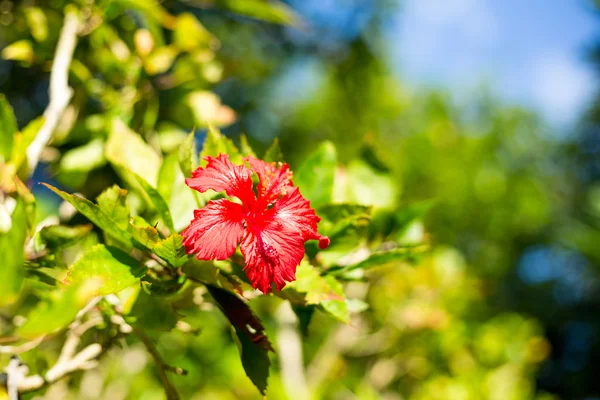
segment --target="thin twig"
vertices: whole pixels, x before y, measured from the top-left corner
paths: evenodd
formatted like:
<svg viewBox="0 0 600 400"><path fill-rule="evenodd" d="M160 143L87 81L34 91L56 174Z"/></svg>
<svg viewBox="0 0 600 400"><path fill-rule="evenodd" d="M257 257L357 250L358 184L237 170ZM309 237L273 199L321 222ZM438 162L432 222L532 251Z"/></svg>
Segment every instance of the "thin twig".
<svg viewBox="0 0 600 400"><path fill-rule="evenodd" d="M43 340L45 336L43 335L30 341L17 346L0 346L0 353L7 354L18 354L26 352L38 346Z"/></svg>
<svg viewBox="0 0 600 400"><path fill-rule="evenodd" d="M64 24L59 39L56 50L50 77L49 98L49 103L44 113L44 122L37 134L35 138L26 150L29 172L32 175L39 161L41 153L51 140L53 133L57 126L61 117L73 94L72 90L68 85L68 76L69 70L77 40L77 34L80 24L80 19L77 11L70 9L65 13Z"/></svg>
<svg viewBox="0 0 600 400"><path fill-rule="evenodd" d="M148 351L154 359L157 365L162 383L168 400L179 400L180 398L176 389L170 381L166 372L172 372L181 375L186 375L188 372L180 368L174 367L169 365L164 362L160 354L151 340L139 329L133 328L134 332L146 347Z"/></svg>

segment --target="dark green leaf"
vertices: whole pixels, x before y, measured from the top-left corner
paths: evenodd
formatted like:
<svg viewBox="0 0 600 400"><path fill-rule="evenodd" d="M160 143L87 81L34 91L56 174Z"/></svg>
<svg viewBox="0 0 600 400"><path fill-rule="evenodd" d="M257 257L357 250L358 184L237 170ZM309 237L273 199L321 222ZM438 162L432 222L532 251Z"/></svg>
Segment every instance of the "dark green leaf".
<svg viewBox="0 0 600 400"><path fill-rule="evenodd" d="M403 247L384 252L379 252L373 253L366 259L358 263L342 267L333 267L324 272L325 275L337 276L342 275L357 269L367 269L383 265L391 262L412 261L417 256L428 249L428 247L423 245L424 246L417 246Z"/></svg>
<svg viewBox="0 0 600 400"><path fill-rule="evenodd" d="M268 350L273 351L271 344L265 334L263 325L245 302L236 295L220 288L210 285L205 285L216 302L218 306L234 327L241 346L240 352L244 369L248 376L263 395L266 393L268 375L270 362L268 356Z"/></svg>
<svg viewBox="0 0 600 400"><path fill-rule="evenodd" d="M26 152L27 148L35 138L39 130L42 126L44 122L44 117L40 117L30 122L20 133L15 136L13 146L12 148L11 161L17 171L19 170L27 158Z"/></svg>

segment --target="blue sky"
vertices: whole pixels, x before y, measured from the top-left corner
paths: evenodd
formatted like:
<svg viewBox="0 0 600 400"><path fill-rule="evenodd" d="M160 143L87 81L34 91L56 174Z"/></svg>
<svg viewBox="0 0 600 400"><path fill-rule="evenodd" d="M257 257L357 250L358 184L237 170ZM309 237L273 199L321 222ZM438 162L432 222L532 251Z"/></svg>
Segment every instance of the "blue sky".
<svg viewBox="0 0 600 400"><path fill-rule="evenodd" d="M600 41L600 16L594 16L587 0L405 0L404 5L388 32L388 45L398 73L404 80L415 86L423 85L448 87L458 94L486 85L507 102L521 104L537 109L553 124L564 126L572 122L585 107L594 92L595 82L591 67L585 59L586 53L597 37Z"/></svg>

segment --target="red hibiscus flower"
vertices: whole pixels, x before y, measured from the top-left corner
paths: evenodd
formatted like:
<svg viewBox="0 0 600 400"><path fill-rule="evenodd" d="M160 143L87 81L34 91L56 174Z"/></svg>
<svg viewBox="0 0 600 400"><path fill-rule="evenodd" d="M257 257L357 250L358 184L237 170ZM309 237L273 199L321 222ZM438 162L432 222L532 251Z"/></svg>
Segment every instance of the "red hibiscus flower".
<svg viewBox="0 0 600 400"><path fill-rule="evenodd" d="M281 290L288 282L294 281L296 269L304 255L304 243L309 240L318 240L321 249L329 245L330 239L317 233L317 223L321 220L301 193L291 182L292 174L287 164L277 165L250 157L245 159L249 165L236 165L231 162L228 155L220 154L217 158L207 157L207 167L196 169L186 183L190 187L201 192L211 189L218 192L224 191L229 196L240 200L235 202L225 199L209 201L204 208L194 211L194 218L182 234L187 253L196 255L199 260L224 260L232 256L239 244L246 263L244 269L254 288L266 293L271 292L271 283L275 282L277 290ZM252 180L253 173L257 173L258 181L255 194Z"/></svg>

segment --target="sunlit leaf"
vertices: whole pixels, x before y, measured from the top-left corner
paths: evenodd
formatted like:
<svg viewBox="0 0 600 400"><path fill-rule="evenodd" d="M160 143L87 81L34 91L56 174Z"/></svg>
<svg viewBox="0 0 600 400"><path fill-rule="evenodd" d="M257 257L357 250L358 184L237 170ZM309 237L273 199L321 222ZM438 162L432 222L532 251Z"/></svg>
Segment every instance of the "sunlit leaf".
<svg viewBox="0 0 600 400"><path fill-rule="evenodd" d="M0 163L2 160L6 161L10 158L13 144L14 136L18 129L16 120L13 109L3 94L0 94Z"/></svg>
<svg viewBox="0 0 600 400"><path fill-rule="evenodd" d="M173 223L172 217L168 206L165 201L160 194L157 189L153 188L147 181L138 175L134 174L138 182L143 189L145 193L150 200L152 204L159 214L169 230L174 231L175 229Z"/></svg>
<svg viewBox="0 0 600 400"><path fill-rule="evenodd" d="M99 206L84 198L64 192L50 185L43 183L43 184L57 194L66 201L70 203L82 214L109 235L126 245L131 246L131 235L125 230L119 228L120 224L109 217Z"/></svg>
<svg viewBox="0 0 600 400"><path fill-rule="evenodd" d="M2 58L9 60L22 61L26 63L32 63L34 54L33 47L31 41L27 40L19 40L3 48L1 54Z"/></svg>
<svg viewBox="0 0 600 400"><path fill-rule="evenodd" d="M291 25L296 25L300 22L298 17L289 6L279 1L243 0L220 0L216 3L236 13L257 19L278 24Z"/></svg>
<svg viewBox="0 0 600 400"><path fill-rule="evenodd" d="M282 162L284 161L282 152L279 143L279 141L276 137L274 141L272 144L267 150L263 156L263 160L267 162Z"/></svg>
<svg viewBox="0 0 600 400"><path fill-rule="evenodd" d="M64 226L66 225L50 225L52 226L47 226L41 229L39 233L41 239L45 245L46 248L54 250L69 246L77 242L89 234L93 225Z"/></svg>
<svg viewBox="0 0 600 400"><path fill-rule="evenodd" d="M104 154L104 140L97 138L90 141L86 144L72 149L66 152L61 159L60 166L61 171L79 171L88 172L94 169L102 167L107 163Z"/></svg>
<svg viewBox="0 0 600 400"><path fill-rule="evenodd" d="M105 156L111 163L125 167L138 175L142 176L150 185L155 186L157 182L158 173L161 163L161 159L157 152L144 141L141 136L132 131L120 120L114 118L105 150Z"/></svg>
<svg viewBox="0 0 600 400"><path fill-rule="evenodd" d="M127 191L115 185L106 189L97 197L96 201L99 207L116 225L119 230L126 231L129 223L129 208L127 204Z"/></svg>
<svg viewBox="0 0 600 400"><path fill-rule="evenodd" d="M26 222L26 210L24 201L17 198L15 207L10 216L11 220L11 227L9 231L4 233L0 233L0 252L2 259L2 279L0 279L0 306L5 306L12 303L17 300L19 294L22 286L24 274L24 247L26 236L27 223Z"/></svg>
<svg viewBox="0 0 600 400"><path fill-rule="evenodd" d="M193 14L187 13L182 13L177 16L177 21L175 25L175 29L173 35L174 44L182 50L188 52L202 46L216 45L218 42L204 27Z"/></svg>
<svg viewBox="0 0 600 400"><path fill-rule="evenodd" d="M238 164L242 164L242 156L232 140L223 135L217 128L210 126L201 152L201 166L205 166L207 162L203 157L210 156L216 157L220 154L228 154L232 162Z"/></svg>
<svg viewBox="0 0 600 400"><path fill-rule="evenodd" d="M317 208L332 201L332 194L336 168L337 158L336 150L333 144L329 141L325 141L311 154L302 163L294 172L294 182L299 188L304 197L310 200L311 206Z"/></svg>
<svg viewBox="0 0 600 400"><path fill-rule="evenodd" d="M46 40L48 36L48 24L46 16L43 10L38 7L26 7L24 11L26 18L28 24L32 35L37 42L42 42Z"/></svg>
<svg viewBox="0 0 600 400"><path fill-rule="evenodd" d="M120 250L115 248L108 248L100 243L89 250L76 262L69 268L67 277L64 283L78 285L87 281L94 281L103 283L97 290L97 295L105 295L117 292L136 283L146 273L146 267L139 261L132 258L128 255Z"/></svg>

